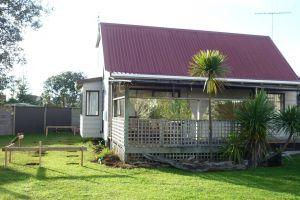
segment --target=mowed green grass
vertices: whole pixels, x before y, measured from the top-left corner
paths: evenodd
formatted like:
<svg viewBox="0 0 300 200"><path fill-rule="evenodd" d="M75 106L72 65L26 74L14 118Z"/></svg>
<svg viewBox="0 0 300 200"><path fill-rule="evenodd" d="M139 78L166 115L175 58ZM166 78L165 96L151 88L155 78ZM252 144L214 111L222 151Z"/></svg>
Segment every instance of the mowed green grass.
<svg viewBox="0 0 300 200"><path fill-rule="evenodd" d="M13 161L6 170L2 164L0 168L0 199L300 199L300 156L296 156L291 160L285 160L285 165L282 167L270 168L262 168L254 170L223 172L197 173L186 172L170 168L165 168L147 169L143 168L129 169L117 169L90 162L93 156L90 146L88 151L85 155L84 167L79 166L79 157L69 157L80 154L72 152L48 152L42 157L43 167L25 165L31 163L38 162L38 157L34 157L33 153L13 153ZM82 141L80 137L75 137L70 133L63 133L61 134L51 133L47 138L42 135L25 135L24 146L29 146L38 145L39 140L48 145L89 145ZM4 136L0 136L0 146L5 145L12 137ZM3 151L0 155L1 164L5 160Z"/></svg>

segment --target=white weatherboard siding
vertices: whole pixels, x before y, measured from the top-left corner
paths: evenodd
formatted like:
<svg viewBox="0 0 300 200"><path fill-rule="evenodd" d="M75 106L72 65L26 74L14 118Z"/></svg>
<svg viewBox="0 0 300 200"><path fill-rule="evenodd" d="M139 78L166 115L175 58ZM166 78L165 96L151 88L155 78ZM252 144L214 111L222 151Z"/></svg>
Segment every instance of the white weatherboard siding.
<svg viewBox="0 0 300 200"><path fill-rule="evenodd" d="M104 107L103 106L103 111L102 116L103 114L103 120L104 124L103 127L104 137L103 137L105 141L107 141L109 136L110 124L110 120L112 117L111 105L112 103L111 94L112 96L110 89L111 91L111 86L109 83L109 74L106 70L104 73L103 85L104 93L103 103Z"/></svg>
<svg viewBox="0 0 300 200"><path fill-rule="evenodd" d="M103 97L102 90L102 81L97 81L93 82L88 82L83 84L82 91L82 113L80 117L80 133L82 137L87 138L103 138L102 125L103 121L102 110ZM99 116L86 116L86 92L89 91L99 91Z"/></svg>
<svg viewBox="0 0 300 200"><path fill-rule="evenodd" d="M102 40L100 40L99 45L99 57L98 64L101 71L101 74L103 78L102 85L103 83L103 110L101 114L103 118L103 138L106 142L108 139L109 135L109 131L111 127L110 120L112 116L111 110L111 101L112 103L111 94L111 86L109 83L110 74L109 72L105 70L105 66L103 52L103 46Z"/></svg>

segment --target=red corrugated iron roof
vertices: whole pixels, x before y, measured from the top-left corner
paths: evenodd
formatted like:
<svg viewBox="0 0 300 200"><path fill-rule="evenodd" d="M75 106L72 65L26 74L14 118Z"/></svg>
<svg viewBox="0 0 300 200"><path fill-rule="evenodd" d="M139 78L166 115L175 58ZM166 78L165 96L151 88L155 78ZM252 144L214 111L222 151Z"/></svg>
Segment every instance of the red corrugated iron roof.
<svg viewBox="0 0 300 200"><path fill-rule="evenodd" d="M231 72L227 75L227 78L270 80L297 81L298 77L269 37L265 36L251 35L230 33L203 31L153 27L105 23L101 23L101 33L103 44L104 59L106 70L113 72L178 76L189 76L188 71L188 65L192 56L200 50L212 49L220 51L228 57L227 64L230 68Z"/></svg>

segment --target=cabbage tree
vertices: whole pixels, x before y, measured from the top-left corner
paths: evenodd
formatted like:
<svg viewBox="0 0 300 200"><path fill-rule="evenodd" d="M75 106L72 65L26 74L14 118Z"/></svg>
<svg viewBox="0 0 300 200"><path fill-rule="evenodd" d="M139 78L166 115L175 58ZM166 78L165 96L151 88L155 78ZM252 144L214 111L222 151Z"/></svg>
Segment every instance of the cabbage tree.
<svg viewBox="0 0 300 200"><path fill-rule="evenodd" d="M284 133L289 135L288 138L281 151L285 151L292 138L295 134L299 135L300 133L300 108L296 106L290 106L285 109L286 110L281 111L278 113L276 113L274 120L274 124L275 128L279 131L283 131Z"/></svg>
<svg viewBox="0 0 300 200"><path fill-rule="evenodd" d="M267 130L271 127L271 123L274 116L274 107L270 104L268 100L267 95L264 91L260 91L254 99L247 100L237 109L236 113L236 117L240 124L241 130L241 136L245 143L245 149L248 153L251 163L252 167L257 167L260 162L264 160L266 155L268 151L267 134Z"/></svg>
<svg viewBox="0 0 300 200"><path fill-rule="evenodd" d="M191 76L196 77L205 77L206 79L203 89L203 91L207 91L209 103L208 109L209 115L209 137L210 161L213 158L212 151L212 102L211 104L212 99L218 92L224 88L222 82L217 78L224 77L228 71L228 68L224 66L225 62L226 56L216 50L209 50L203 51L201 50L193 56L190 62L189 67L189 72Z"/></svg>

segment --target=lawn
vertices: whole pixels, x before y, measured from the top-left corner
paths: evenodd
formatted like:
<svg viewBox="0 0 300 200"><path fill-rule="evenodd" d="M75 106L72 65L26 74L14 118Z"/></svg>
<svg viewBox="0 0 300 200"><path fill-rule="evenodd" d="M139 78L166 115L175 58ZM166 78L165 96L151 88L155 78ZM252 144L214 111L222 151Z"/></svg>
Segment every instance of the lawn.
<svg viewBox="0 0 300 200"><path fill-rule="evenodd" d="M262 168L254 170L226 172L196 173L186 172L170 168L166 168L146 169L142 168L136 169L119 169L111 168L90 162L93 156L90 146L88 151L85 155L84 167L78 166L79 158L73 155L80 153L68 152L48 152L43 158L43 167L28 165L26 163L38 162L38 158L31 153L13 153L13 162L6 170L1 164L0 171L0 199L100 199L217 199L300 199L300 156L296 156L289 160L285 160L285 165L282 167L270 168ZM42 140L44 144L51 145L85 145L80 137L75 137L70 134L65 133L59 134L51 133L47 138L42 135L25 135L24 146L33 145L38 145L38 141ZM6 144L12 137L4 136L0 136L0 146ZM0 153L0 159L3 164L4 153Z"/></svg>

